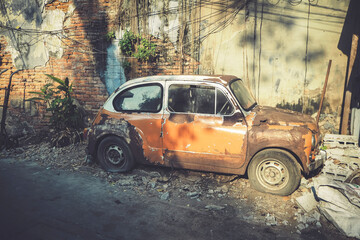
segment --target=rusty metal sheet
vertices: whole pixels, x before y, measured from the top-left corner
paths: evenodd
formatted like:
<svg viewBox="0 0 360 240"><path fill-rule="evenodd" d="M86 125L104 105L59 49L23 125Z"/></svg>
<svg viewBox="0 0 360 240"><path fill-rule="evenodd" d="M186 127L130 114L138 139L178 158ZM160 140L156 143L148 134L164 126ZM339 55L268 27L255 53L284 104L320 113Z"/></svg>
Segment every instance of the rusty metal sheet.
<svg viewBox="0 0 360 240"><path fill-rule="evenodd" d="M248 160L261 149L272 147L283 148L288 150L298 157L303 167L304 172L308 172L309 157L312 152L315 157L315 153L311 149L311 144L312 134L315 134L316 140L319 141L319 133L318 128L314 120L309 116L301 114L296 112L269 107L265 107L257 106L247 118L249 128L248 135Z"/></svg>
<svg viewBox="0 0 360 240"><path fill-rule="evenodd" d="M135 157L136 161L147 163L147 161L156 164L164 164L162 156L162 142L160 137L162 124L162 114L135 114L137 113L130 114L126 114L126 120L124 120L125 114L115 113L102 109L101 109L94 121L94 131L93 135L95 139L89 139L89 142L94 142L93 144L89 144L89 150L91 151L90 147L96 149L96 144L103 136L111 134L123 138L129 145Z"/></svg>

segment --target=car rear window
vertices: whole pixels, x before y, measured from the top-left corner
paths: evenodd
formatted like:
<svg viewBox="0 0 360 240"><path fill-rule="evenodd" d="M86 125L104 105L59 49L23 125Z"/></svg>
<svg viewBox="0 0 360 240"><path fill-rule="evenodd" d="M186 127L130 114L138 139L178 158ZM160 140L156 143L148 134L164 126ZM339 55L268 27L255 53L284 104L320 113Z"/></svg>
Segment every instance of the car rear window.
<svg viewBox="0 0 360 240"><path fill-rule="evenodd" d="M159 112L162 107L162 89L161 85L153 84L144 85L138 86L125 90L121 92L114 98L113 102L113 106L116 111L135 112Z"/></svg>

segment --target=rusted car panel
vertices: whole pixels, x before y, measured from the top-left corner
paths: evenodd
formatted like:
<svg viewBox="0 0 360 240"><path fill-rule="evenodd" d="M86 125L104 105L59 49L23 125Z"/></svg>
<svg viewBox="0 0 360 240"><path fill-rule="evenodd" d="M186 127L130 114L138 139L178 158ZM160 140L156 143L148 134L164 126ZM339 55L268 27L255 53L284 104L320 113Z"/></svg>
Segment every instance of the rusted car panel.
<svg viewBox="0 0 360 240"><path fill-rule="evenodd" d="M89 152L92 156L96 156L96 150L99 143L104 136L113 135L118 136L125 140L133 151L137 156L137 161L145 163L149 162L150 163L164 165L164 161L162 155L162 142L160 137L162 124L162 114L149 114L138 116L138 114L134 114L124 120L124 114L117 114L104 109L101 109L99 113L95 119L93 124L94 126L93 130L88 134L87 132L89 144Z"/></svg>
<svg viewBox="0 0 360 240"><path fill-rule="evenodd" d="M227 172L233 172L242 167L245 161L245 155L247 142L246 137L247 128L246 124L234 121L231 126L224 116L198 116L191 114L170 114L168 118L165 116L164 133L164 158L169 161L171 166L178 165L191 165L193 169L212 171L218 172L215 167L228 168Z"/></svg>
<svg viewBox="0 0 360 240"><path fill-rule="evenodd" d="M252 115L254 117L248 118L248 124L249 128L248 133L248 138L249 146L247 155L247 159L250 160L252 156L262 149L266 148L275 147L286 149L292 153L298 158L305 173L309 173L308 165L311 161L310 156L314 156L318 154L318 147L320 140L318 127L316 125L314 120L309 116L287 110L259 106L253 110ZM316 146L312 148L312 136L315 137Z"/></svg>
<svg viewBox="0 0 360 240"><path fill-rule="evenodd" d="M319 155L320 132L317 125L311 117L295 112L268 107L258 106L242 82L234 76L183 76L156 76L141 78L127 82L112 94L97 115L90 128L86 129L84 134L88 140L87 154L102 161L110 160L108 165L101 165L111 169L113 165L115 171L125 171L130 169L133 164L126 164L127 161L173 167L234 174L245 174L248 170L249 178L255 179L260 175L260 179L252 181L258 190L282 195L291 193L298 185L300 181L298 169L308 173L321 165L326 155ZM108 138L113 135L119 138ZM117 141L113 145L110 141Z"/></svg>

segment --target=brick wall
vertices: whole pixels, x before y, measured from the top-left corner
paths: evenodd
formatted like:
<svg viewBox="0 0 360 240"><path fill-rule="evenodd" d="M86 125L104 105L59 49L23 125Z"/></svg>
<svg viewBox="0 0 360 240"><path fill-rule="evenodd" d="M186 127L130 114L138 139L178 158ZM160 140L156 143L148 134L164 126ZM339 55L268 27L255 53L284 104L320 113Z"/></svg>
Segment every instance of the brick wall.
<svg viewBox="0 0 360 240"><path fill-rule="evenodd" d="M27 121L37 131L49 127L48 118L44 117L49 114L42 105L24 101L24 99L32 97L31 91L38 91L45 83L53 82L43 74L50 74L62 79L68 78L73 85L74 96L89 114L90 117L94 115L108 96L101 74L106 66L106 48L110 45L105 37L106 33L118 28L119 24L118 14L122 1L100 0L96 1L76 0L65 2L57 0L45 6L45 11L58 9L66 12L74 5L76 11L65 20L64 32L66 36L62 41L63 55L61 59L50 56L50 59L45 66L19 72L13 78L8 113L15 119L19 121ZM127 79L143 76L165 74L194 74L199 64L186 54L182 58L171 43L166 43L159 39L152 38L159 48L157 61L153 63L140 63L135 59L130 59L132 66L131 72L127 75ZM7 85L11 73L17 70L13 64L10 53L7 49L7 44L5 37L0 37L0 65L0 70L10 69L0 77L0 88ZM4 91L0 91L0 101L2 105L4 97Z"/></svg>
<svg viewBox="0 0 360 240"><path fill-rule="evenodd" d="M151 41L157 45L157 56L155 62L143 63L139 62L135 59L128 59L132 67L131 72L126 76L130 79L142 76L157 75L164 75L187 74L195 74L198 68L199 64L195 59L190 56L186 54L180 57L180 55L172 43L168 42L164 42L163 40L154 38L152 36Z"/></svg>

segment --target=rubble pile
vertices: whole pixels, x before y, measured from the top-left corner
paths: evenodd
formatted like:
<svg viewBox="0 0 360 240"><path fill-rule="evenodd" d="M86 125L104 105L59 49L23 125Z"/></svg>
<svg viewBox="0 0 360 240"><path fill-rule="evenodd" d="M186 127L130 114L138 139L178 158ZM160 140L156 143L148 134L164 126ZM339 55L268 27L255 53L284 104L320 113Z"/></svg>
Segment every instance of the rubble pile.
<svg viewBox="0 0 360 240"><path fill-rule="evenodd" d="M324 147L327 151L328 157L320 174L306 183L306 187L310 191L296 199L297 204L305 211L307 215L312 214L318 216L321 214L333 224L341 232L348 237L360 238L360 225L358 224L360 220L360 187L359 183L360 175L360 149L358 146L357 137L331 134L327 134L324 138ZM302 223L298 225L299 232L307 227L307 222L309 218L305 221L301 220ZM321 227L320 222L317 222L316 225Z"/></svg>
<svg viewBox="0 0 360 240"><path fill-rule="evenodd" d="M340 120L337 113L335 111L334 113L326 114L320 114L319 120L319 124L320 132L323 134L334 134L338 132L339 120ZM317 112L313 115L312 116L315 120L316 118Z"/></svg>

